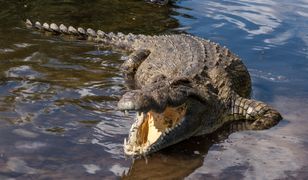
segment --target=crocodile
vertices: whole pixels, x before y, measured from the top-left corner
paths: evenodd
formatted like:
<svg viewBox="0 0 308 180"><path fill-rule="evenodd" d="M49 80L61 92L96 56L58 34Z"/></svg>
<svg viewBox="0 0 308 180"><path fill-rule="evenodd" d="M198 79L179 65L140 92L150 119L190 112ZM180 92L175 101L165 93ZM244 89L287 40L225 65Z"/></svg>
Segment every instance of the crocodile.
<svg viewBox="0 0 308 180"><path fill-rule="evenodd" d="M62 36L70 36L95 42L102 46L122 50L130 53L120 68L126 78L133 79L134 88L127 91L119 100L117 106L118 110L136 112L136 117L129 131L128 139L124 139L124 151L126 155L133 156L147 155L192 137L212 133L227 123L237 121L248 121L252 122L244 129L255 130L268 129L277 124L282 118L279 112L269 105L260 101L250 99L251 89L251 79L247 69L239 57L226 48L212 41L188 34L154 35L155 36L117 33L106 33L100 30L95 31L90 28L86 29L69 26L36 22L26 20L25 24L30 28L34 28L40 31Z"/></svg>

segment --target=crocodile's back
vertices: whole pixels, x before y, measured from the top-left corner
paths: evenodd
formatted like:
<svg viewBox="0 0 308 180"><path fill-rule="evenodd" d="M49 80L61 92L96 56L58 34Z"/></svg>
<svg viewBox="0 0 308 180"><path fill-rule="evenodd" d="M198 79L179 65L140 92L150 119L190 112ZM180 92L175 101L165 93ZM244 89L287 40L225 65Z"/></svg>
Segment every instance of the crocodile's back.
<svg viewBox="0 0 308 180"><path fill-rule="evenodd" d="M230 50L215 43L204 40L203 43L206 48L207 55L206 66L207 69L205 70L210 77L213 85L219 90L222 91L227 90L231 90L235 92L239 95L243 97L249 97L251 93L251 79L248 71L246 67L239 57L234 54ZM225 96L229 96L227 93Z"/></svg>
<svg viewBox="0 0 308 180"><path fill-rule="evenodd" d="M232 83L223 83L228 85L240 95L245 97L249 96L250 90L250 78L246 68L239 58L225 48L223 48L216 44L200 38L188 35L172 35L168 36L155 36L140 40L135 45L135 49L147 49L151 51L149 56L139 67L135 75L137 85L142 86L146 85L152 81L157 75L172 79L177 77L194 78L197 74L207 76L207 80L215 82L212 83L218 83L219 77L212 77L210 72L217 68L221 71L222 79L227 82L227 81Z"/></svg>
<svg viewBox="0 0 308 180"><path fill-rule="evenodd" d="M172 35L170 36L156 36L150 37L143 43L142 41L141 43L137 42L137 48L142 48L150 50L151 52L148 58L141 64L136 73L136 79L138 83L142 84L146 84L150 82L151 78L153 78L157 75L163 75L167 78L180 77L190 77L194 76L197 72L201 70L204 65L205 55L201 42L197 41L189 36L183 35Z"/></svg>

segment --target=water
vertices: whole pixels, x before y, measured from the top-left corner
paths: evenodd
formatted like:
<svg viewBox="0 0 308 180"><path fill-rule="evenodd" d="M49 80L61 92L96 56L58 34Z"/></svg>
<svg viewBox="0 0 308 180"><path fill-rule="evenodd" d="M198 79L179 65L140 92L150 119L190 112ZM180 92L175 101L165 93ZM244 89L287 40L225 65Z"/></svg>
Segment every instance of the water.
<svg viewBox="0 0 308 180"><path fill-rule="evenodd" d="M0 1L0 154L0 179L116 179L120 178L133 179L141 178L192 179L303 179L308 177L308 105L308 86L306 82L308 78L308 2L304 0L260 0L252 2L247 0L203 1L178 1L168 7L157 7L138 0L118 1L43 1ZM147 157L135 160L126 159L123 153L122 144L133 121L133 114L126 116L115 110L117 101L127 88L118 68L123 61L121 57L126 55L120 52L99 48L94 44L48 36L25 29L20 21L26 18L43 21L63 23L105 30L149 34L158 34L186 32L215 41L228 47L242 58L251 73L253 84L253 97L271 104L282 113L284 120L271 130L238 132L230 135L220 132L204 137L194 138Z"/></svg>

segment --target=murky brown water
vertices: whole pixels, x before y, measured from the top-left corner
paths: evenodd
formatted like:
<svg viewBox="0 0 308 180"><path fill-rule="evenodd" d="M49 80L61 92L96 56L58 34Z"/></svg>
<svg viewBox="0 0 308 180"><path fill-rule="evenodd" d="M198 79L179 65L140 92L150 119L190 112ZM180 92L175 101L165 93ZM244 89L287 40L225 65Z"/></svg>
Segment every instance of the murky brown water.
<svg viewBox="0 0 308 180"><path fill-rule="evenodd" d="M307 19L308 3L303 0L288 1L268 0L260 0L253 3L245 0L237 1L178 1L171 6L159 7L147 4L139 0L101 1L34 1L0 1L0 179L117 179L121 177L125 179L257 179L304 179L308 177L308 86L306 82L308 78L308 26ZM243 58L253 78L253 97L271 104L281 112L285 119L277 126L267 131L250 131L233 133L229 137L224 131L208 136L194 138L142 159L133 160L124 158L122 146L123 139L127 134L133 119L133 114L126 116L115 110L117 101L127 86L118 69L125 54L107 49L102 49L91 43L48 36L25 29L21 21L26 18L43 21L62 23L105 30L148 34L176 33L183 31L213 40L227 46L234 52Z"/></svg>

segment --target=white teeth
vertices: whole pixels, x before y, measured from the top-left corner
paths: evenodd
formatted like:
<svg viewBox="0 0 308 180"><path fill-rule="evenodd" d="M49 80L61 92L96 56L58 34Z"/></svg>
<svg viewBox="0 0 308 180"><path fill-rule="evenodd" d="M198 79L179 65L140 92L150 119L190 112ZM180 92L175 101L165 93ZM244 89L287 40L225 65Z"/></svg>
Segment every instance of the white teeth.
<svg viewBox="0 0 308 180"><path fill-rule="evenodd" d="M143 119L144 117L144 113L142 112L137 112L137 115L138 119Z"/></svg>
<svg viewBox="0 0 308 180"><path fill-rule="evenodd" d="M171 130L171 128L168 128L164 131L167 133L169 133Z"/></svg>
<svg viewBox="0 0 308 180"><path fill-rule="evenodd" d="M127 115L129 114L127 110L125 110L124 113L125 116L129 116Z"/></svg>
<svg viewBox="0 0 308 180"><path fill-rule="evenodd" d="M145 164L147 165L148 163L148 157L147 159L146 155L143 156L145 160Z"/></svg>
<svg viewBox="0 0 308 180"><path fill-rule="evenodd" d="M139 127L142 123L144 120L144 113L142 112L138 112L137 117L137 126Z"/></svg>
<svg viewBox="0 0 308 180"><path fill-rule="evenodd" d="M128 146L127 145L127 141L125 137L124 139L124 147Z"/></svg>
<svg viewBox="0 0 308 180"><path fill-rule="evenodd" d="M143 147L142 146L139 150L139 152L141 155L143 151Z"/></svg>

